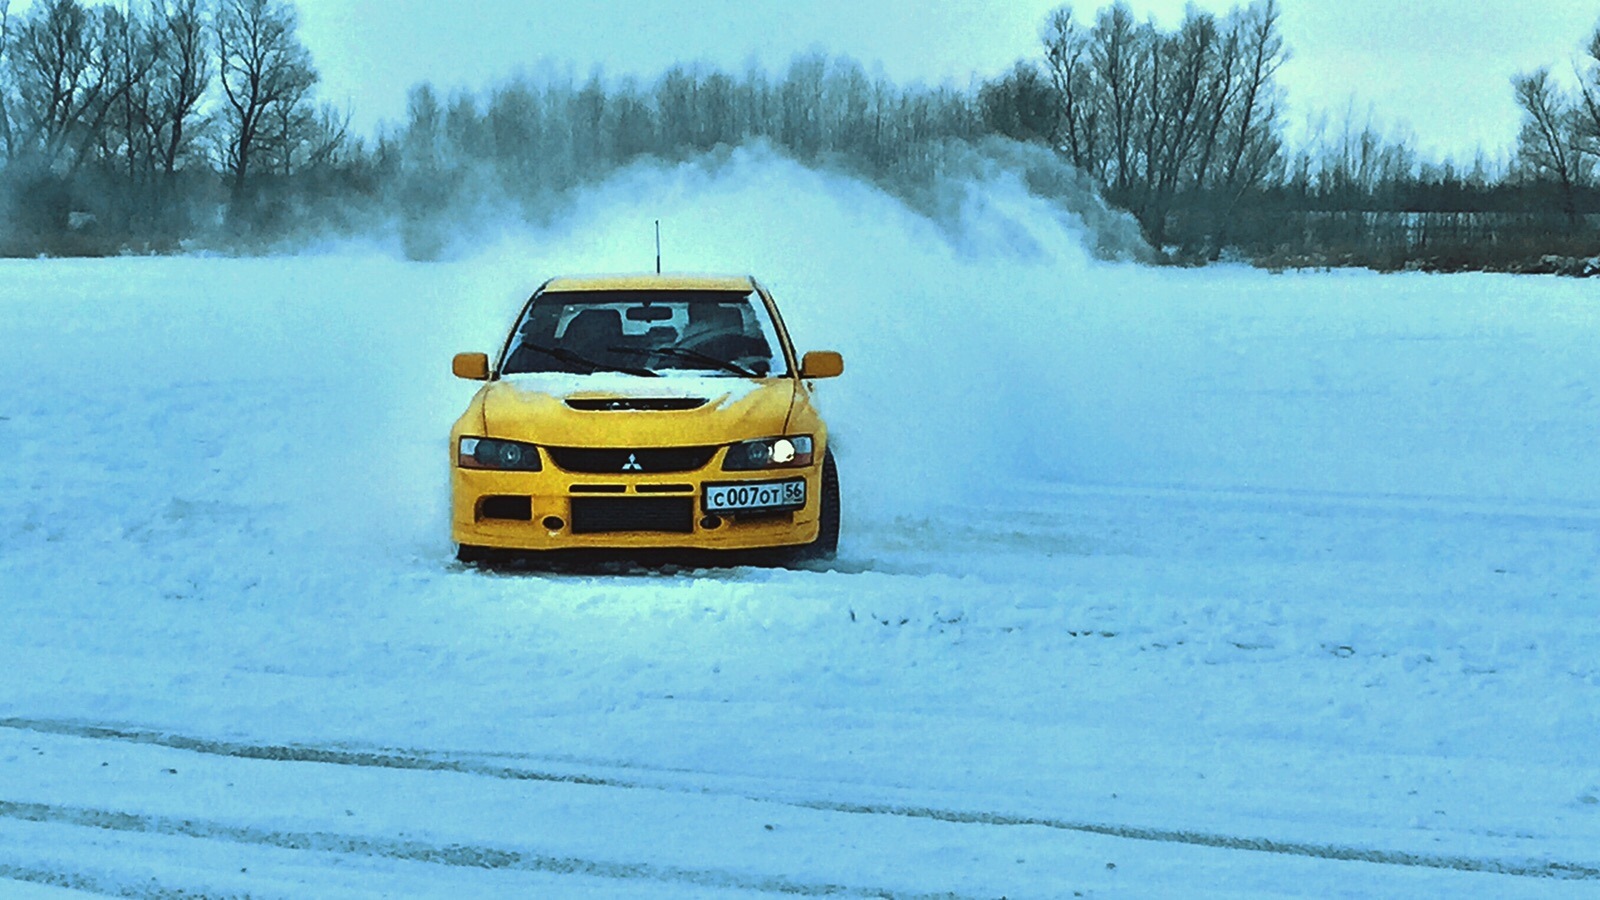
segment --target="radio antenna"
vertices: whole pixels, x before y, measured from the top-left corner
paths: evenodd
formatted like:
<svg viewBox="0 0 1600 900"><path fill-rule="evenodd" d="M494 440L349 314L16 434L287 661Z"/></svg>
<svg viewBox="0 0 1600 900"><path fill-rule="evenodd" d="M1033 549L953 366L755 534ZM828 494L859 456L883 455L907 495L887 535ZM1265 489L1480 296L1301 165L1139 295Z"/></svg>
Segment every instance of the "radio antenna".
<svg viewBox="0 0 1600 900"><path fill-rule="evenodd" d="M660 221L658 218L655 223L656 261L656 274L661 274L662 270L661 241L661 236Z"/></svg>

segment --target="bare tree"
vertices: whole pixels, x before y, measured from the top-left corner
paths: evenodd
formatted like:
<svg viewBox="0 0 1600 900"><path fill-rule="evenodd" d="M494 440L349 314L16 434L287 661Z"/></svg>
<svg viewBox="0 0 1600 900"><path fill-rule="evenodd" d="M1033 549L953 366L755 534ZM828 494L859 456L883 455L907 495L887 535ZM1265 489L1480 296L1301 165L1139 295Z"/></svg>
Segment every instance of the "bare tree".
<svg viewBox="0 0 1600 900"><path fill-rule="evenodd" d="M1560 89L1550 81L1548 68L1542 68L1532 73L1521 74L1512 78L1516 99L1524 114L1524 122L1518 140L1518 157L1535 175L1552 179L1557 188L1562 211L1571 225L1577 222L1576 194L1585 177L1586 164L1579 149L1578 112Z"/></svg>
<svg viewBox="0 0 1600 900"><path fill-rule="evenodd" d="M1126 0L1120 0L1098 14L1093 36L1092 64L1099 82L1103 85L1105 110L1113 167L1109 180L1113 188L1124 196L1132 185L1135 173L1135 125L1144 75L1139 64L1139 33Z"/></svg>
<svg viewBox="0 0 1600 900"><path fill-rule="evenodd" d="M1171 213L1180 206L1215 205L1212 218L1222 218L1243 192L1259 187L1281 157L1279 95L1274 79L1287 54L1278 27L1278 0L1261 0L1245 10L1234 9L1225 21L1191 6L1178 29L1164 32L1153 20L1138 25L1126 0L1119 1L1098 11L1092 28L1083 28L1074 19L1070 7L1059 7L1048 18L1040 34L1058 107L1051 128L1052 143L1073 165L1096 178L1106 189L1108 199L1135 214L1152 243L1164 244Z"/></svg>
<svg viewBox="0 0 1600 900"><path fill-rule="evenodd" d="M610 156L610 144L604 126L608 100L606 88L599 71L595 70L574 99L572 108L573 120L572 124L574 153L578 170L588 176L600 170Z"/></svg>
<svg viewBox="0 0 1600 900"><path fill-rule="evenodd" d="M828 67L826 59L821 53L811 53L793 58L783 82L778 89L780 122L779 135L780 142L803 159L814 159L823 146L823 124L822 119L824 78Z"/></svg>
<svg viewBox="0 0 1600 900"><path fill-rule="evenodd" d="M1061 107L1052 136L1055 143L1078 169L1101 177L1105 174L1100 164L1098 135L1100 123L1090 37L1076 22L1070 6L1062 6L1051 13L1041 34L1046 52L1046 60Z"/></svg>
<svg viewBox="0 0 1600 900"><path fill-rule="evenodd" d="M246 200L251 177L259 169L288 168L293 153L289 145L304 138L305 131L316 118L308 113L309 93L318 78L309 53L297 36L298 17L294 6L286 0L221 0L214 24L219 79L224 99L222 111L227 133L223 136L223 156L235 203Z"/></svg>
<svg viewBox="0 0 1600 900"><path fill-rule="evenodd" d="M541 183L542 173L538 149L545 125L537 87L525 78L519 78L495 90L489 102L485 117L492 147L490 155L502 182L514 191L525 195L533 193Z"/></svg>
<svg viewBox="0 0 1600 900"><path fill-rule="evenodd" d="M22 152L34 154L45 167L53 166L64 154L83 124L100 103L107 88L102 73L94 71L89 12L76 0L48 0L31 8L14 37L12 66L19 102L17 112L24 130Z"/></svg>
<svg viewBox="0 0 1600 900"><path fill-rule="evenodd" d="M1195 163L1193 185L1196 190L1203 189L1214 180L1213 165L1224 123L1237 95L1240 80L1238 76L1243 36L1243 26L1238 16L1231 16L1226 34L1217 36L1219 42L1203 84L1199 116L1198 155Z"/></svg>
<svg viewBox="0 0 1600 900"><path fill-rule="evenodd" d="M617 162L625 162L656 149L657 115L634 76L625 76L621 81L615 94L607 104L607 120L613 136L613 147Z"/></svg>
<svg viewBox="0 0 1600 900"><path fill-rule="evenodd" d="M677 64L668 69L657 83L655 89L656 106L660 117L661 139L669 151L681 153L694 149L696 142L696 118L698 95L700 89L698 73L682 64Z"/></svg>
<svg viewBox="0 0 1600 900"><path fill-rule="evenodd" d="M1172 46L1174 57L1167 99L1163 106L1172 123L1158 187L1163 196L1170 197L1177 191L1183 173L1205 164L1210 152L1208 141L1214 141L1215 133L1208 125L1215 118L1214 109L1227 95L1218 95L1217 82L1224 81L1231 64L1220 57L1224 47L1214 16L1191 7Z"/></svg>
<svg viewBox="0 0 1600 900"><path fill-rule="evenodd" d="M1279 28L1281 11L1276 0L1262 0L1249 8L1243 26L1244 67L1238 93L1238 102L1229 133L1228 156L1223 182L1227 188L1235 190L1253 185L1266 175L1281 152L1281 139L1276 126L1279 109L1274 80L1276 73L1288 56Z"/></svg>
<svg viewBox="0 0 1600 900"><path fill-rule="evenodd" d="M350 128L353 112L350 108L340 109L336 104L325 102L319 104L307 124L307 130L300 143L300 165L313 168L322 168L339 165L345 160L351 147Z"/></svg>
<svg viewBox="0 0 1600 900"><path fill-rule="evenodd" d="M9 78L11 35L10 0L0 0L0 161L8 161L12 159L15 152L10 109L10 95L11 87Z"/></svg>
<svg viewBox="0 0 1600 900"><path fill-rule="evenodd" d="M69 178L99 150L103 156L112 150L105 130L113 114L148 71L134 21L114 7L87 8L77 0L47 0L33 6L14 34L10 49L18 101L13 113L21 122L23 133L19 141L14 129L12 139L20 144L16 151L33 154L40 167Z"/></svg>
<svg viewBox="0 0 1600 900"><path fill-rule="evenodd" d="M741 136L737 114L734 107L735 91L733 80L721 71L713 71L701 78L700 87L697 93L697 117L696 140L698 146L708 149L720 145L732 145L738 143Z"/></svg>
<svg viewBox="0 0 1600 900"><path fill-rule="evenodd" d="M1600 28L1592 34L1587 48L1588 58L1583 65L1573 64L1579 87L1578 103L1574 118L1574 125L1578 134L1580 151L1600 160Z"/></svg>
<svg viewBox="0 0 1600 900"><path fill-rule="evenodd" d="M1149 72L1144 109L1143 167L1138 214L1152 243L1158 247L1165 242L1167 216L1177 191L1181 174L1195 162L1197 143L1204 133L1202 109L1210 71L1216 66L1217 31L1214 18L1191 7L1177 35L1159 36L1152 24L1144 29L1144 51Z"/></svg>
<svg viewBox="0 0 1600 900"><path fill-rule="evenodd" d="M153 29L157 51L151 79L150 119L149 123L161 170L169 182L175 177L179 164L194 141L197 128L204 120L199 107L210 86L213 71L210 59L211 45L202 0L153 0Z"/></svg>
<svg viewBox="0 0 1600 900"><path fill-rule="evenodd" d="M156 46L147 24L134 13L127 13L113 6L100 8L94 42L109 82L116 88L99 121L90 123L100 147L100 161L109 165L114 163L129 186L147 181L155 154L148 127L150 107L150 84L148 76L155 63Z"/></svg>
<svg viewBox="0 0 1600 900"><path fill-rule="evenodd" d="M1237 207L1245 193L1262 185L1282 162L1283 145L1280 126L1280 93L1275 81L1277 71L1289 56L1279 29L1281 11L1276 0L1259 0L1236 19L1238 64L1235 85L1221 114L1220 169L1212 188L1220 193L1213 207L1213 225L1206 257L1216 260L1230 240L1230 229Z"/></svg>
<svg viewBox="0 0 1600 900"><path fill-rule="evenodd" d="M842 153L856 159L866 159L872 157L874 125L872 83L858 62L836 58L830 62L824 85L824 98L827 105L825 116L825 141L830 152Z"/></svg>

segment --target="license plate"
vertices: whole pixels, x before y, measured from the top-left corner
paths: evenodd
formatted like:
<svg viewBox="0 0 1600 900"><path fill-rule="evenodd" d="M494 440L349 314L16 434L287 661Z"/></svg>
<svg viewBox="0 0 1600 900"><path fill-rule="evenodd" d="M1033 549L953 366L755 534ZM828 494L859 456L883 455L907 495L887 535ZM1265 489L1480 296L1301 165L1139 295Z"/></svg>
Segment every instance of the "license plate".
<svg viewBox="0 0 1600 900"><path fill-rule="evenodd" d="M710 485L705 487L704 508L707 513L792 510L802 508L806 500L806 483L803 478L777 482L745 482Z"/></svg>

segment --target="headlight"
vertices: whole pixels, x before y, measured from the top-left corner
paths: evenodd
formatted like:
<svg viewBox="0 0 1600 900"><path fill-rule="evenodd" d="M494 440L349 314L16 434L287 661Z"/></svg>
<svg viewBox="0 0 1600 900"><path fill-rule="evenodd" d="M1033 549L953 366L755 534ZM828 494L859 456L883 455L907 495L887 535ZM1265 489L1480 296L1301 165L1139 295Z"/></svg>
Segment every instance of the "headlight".
<svg viewBox="0 0 1600 900"><path fill-rule="evenodd" d="M743 442L730 446L724 461L723 469L729 471L746 471L776 468L794 468L810 466L813 461L813 438L808 435L770 438Z"/></svg>
<svg viewBox="0 0 1600 900"><path fill-rule="evenodd" d="M541 467L539 452L533 444L483 438L461 437L458 449L458 466L464 468L521 471L539 471Z"/></svg>

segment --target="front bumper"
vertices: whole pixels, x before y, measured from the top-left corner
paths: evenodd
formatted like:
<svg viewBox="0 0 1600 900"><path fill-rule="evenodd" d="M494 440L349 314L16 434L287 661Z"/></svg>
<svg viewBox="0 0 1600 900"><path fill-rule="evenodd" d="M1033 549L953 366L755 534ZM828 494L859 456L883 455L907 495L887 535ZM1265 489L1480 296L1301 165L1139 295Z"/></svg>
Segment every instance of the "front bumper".
<svg viewBox="0 0 1600 900"><path fill-rule="evenodd" d="M693 472L653 474L589 474L569 472L554 467L546 454L542 472L510 472L452 467L452 538L459 545L531 552L577 549L661 549L744 550L806 545L816 540L819 532L820 466L753 472L722 472L720 452L710 465ZM705 485L738 482L768 482L803 478L806 484L806 505L794 511L708 514L705 509Z"/></svg>

